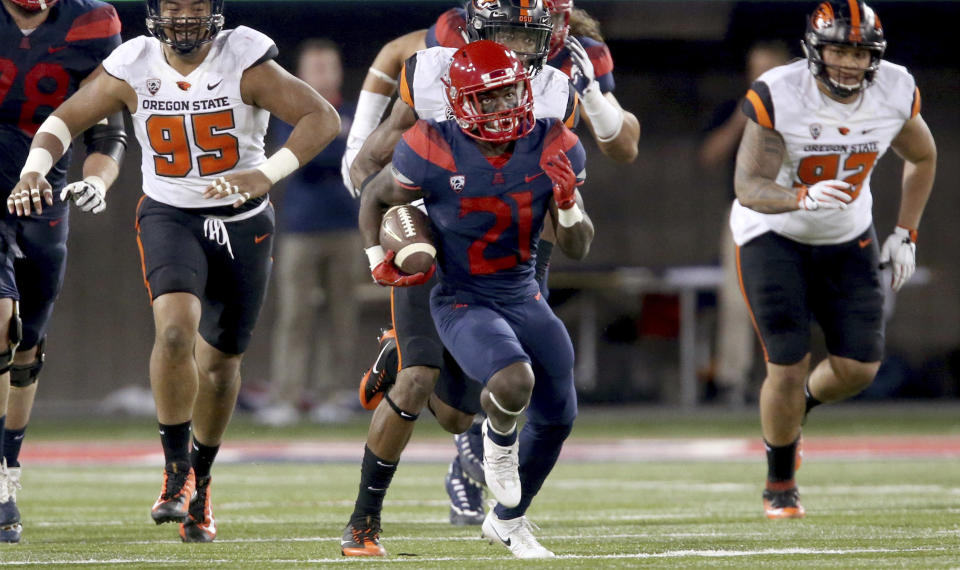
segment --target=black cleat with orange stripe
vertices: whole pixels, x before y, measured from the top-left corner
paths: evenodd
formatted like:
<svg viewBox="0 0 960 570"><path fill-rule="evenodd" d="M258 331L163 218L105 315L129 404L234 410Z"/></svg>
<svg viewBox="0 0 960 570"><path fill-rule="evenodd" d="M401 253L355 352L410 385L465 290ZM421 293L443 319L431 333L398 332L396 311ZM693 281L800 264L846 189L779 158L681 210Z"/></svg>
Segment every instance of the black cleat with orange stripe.
<svg viewBox="0 0 960 570"><path fill-rule="evenodd" d="M782 519L801 518L805 517L805 511L799 501L799 492L794 480L779 482L768 482L762 496L765 514L768 519Z"/></svg>
<svg viewBox="0 0 960 570"><path fill-rule="evenodd" d="M368 515L361 519L352 519L344 530L341 541L341 551L343 556L386 556L386 550L379 544L380 522L379 517Z"/></svg>
<svg viewBox="0 0 960 570"><path fill-rule="evenodd" d="M188 507L188 515L180 525L179 532L182 542L211 542L215 539L217 532L215 519L212 512L210 488L211 479L209 475L197 480L196 487L196 492Z"/></svg>
<svg viewBox="0 0 960 570"><path fill-rule="evenodd" d="M396 331L392 328L381 329L381 334L379 338L379 352L371 368L366 371L361 380L359 391L359 398L363 407L368 410L374 410L378 405L391 386L395 383L397 374L396 365L397 360L396 356L397 346Z"/></svg>
<svg viewBox="0 0 960 570"><path fill-rule="evenodd" d="M151 510L151 515L154 521L158 524L169 522L183 522L188 515L188 506L195 493L196 482L194 472L188 461L175 461L166 465L164 472L162 491Z"/></svg>

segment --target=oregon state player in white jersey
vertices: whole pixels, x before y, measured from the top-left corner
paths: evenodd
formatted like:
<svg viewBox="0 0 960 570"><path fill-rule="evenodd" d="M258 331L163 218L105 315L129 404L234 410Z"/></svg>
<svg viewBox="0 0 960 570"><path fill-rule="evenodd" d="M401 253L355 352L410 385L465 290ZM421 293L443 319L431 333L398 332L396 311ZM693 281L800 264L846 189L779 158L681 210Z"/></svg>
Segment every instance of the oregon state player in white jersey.
<svg viewBox="0 0 960 570"><path fill-rule="evenodd" d="M180 522L180 537L187 542L210 542L217 533L210 500L210 470L235 404L240 382L240 364L263 300L270 271L274 213L266 195L273 184L312 158L339 133L339 118L333 107L311 88L272 61L278 50L269 38L246 27L223 31L223 0L147 0L147 25L152 37L138 37L119 46L103 64L104 71L59 107L38 130L16 191L29 190L16 207L19 214L52 202L50 187L43 176L69 145L72 136L125 107L131 112L143 156L142 170L144 194L137 211L137 235L145 281L152 304L156 337L149 365L165 461L162 490L150 513L157 523ZM262 148L269 112L295 127L283 149L267 159Z"/></svg>
<svg viewBox="0 0 960 570"><path fill-rule="evenodd" d="M737 156L735 184L737 198L731 216L742 289L765 353L767 374L760 393L761 426L767 453L768 473L763 499L766 517L773 519L804 517L795 479L802 422L811 408L821 403L838 401L857 394L871 383L881 363L884 341L880 264L892 266L891 291L897 291L914 271L917 229L935 178L936 149L932 135L920 114L920 95L912 76L902 67L881 60L886 46L880 19L870 7L858 0L821 2L809 19L803 45L807 59L772 69L759 77L748 92L742 109L750 117ZM905 161L897 226L880 248L873 227L870 182L874 164L890 147ZM828 357L811 369L810 322L815 318L824 332Z"/></svg>

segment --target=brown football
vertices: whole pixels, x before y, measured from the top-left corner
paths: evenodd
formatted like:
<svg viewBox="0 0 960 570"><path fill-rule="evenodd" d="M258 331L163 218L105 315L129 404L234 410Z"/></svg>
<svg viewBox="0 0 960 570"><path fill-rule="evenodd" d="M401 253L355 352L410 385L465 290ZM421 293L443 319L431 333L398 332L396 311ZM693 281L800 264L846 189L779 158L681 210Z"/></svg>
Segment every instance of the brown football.
<svg viewBox="0 0 960 570"><path fill-rule="evenodd" d="M428 271L435 261L436 251L430 236L430 224L426 215L419 209L411 205L406 204L392 207L384 214L380 229L380 243L384 250L391 250L397 253L393 261L404 273L411 274Z"/></svg>

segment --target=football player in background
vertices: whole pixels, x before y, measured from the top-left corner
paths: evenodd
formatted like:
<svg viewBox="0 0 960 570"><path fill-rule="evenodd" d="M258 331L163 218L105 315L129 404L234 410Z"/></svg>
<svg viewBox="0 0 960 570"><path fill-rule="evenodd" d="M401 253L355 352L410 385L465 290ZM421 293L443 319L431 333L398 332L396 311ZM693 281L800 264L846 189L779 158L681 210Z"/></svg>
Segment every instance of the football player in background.
<svg viewBox="0 0 960 570"><path fill-rule="evenodd" d="M351 555L379 554L377 539L383 500L419 413L426 405L446 431L456 434L468 429L480 407L480 383L465 377L454 359L446 353L429 313L429 293L435 279L422 286L397 287L391 290L392 328L382 336L379 356L361 384L361 399L367 409L374 409L365 449L359 493L344 538L343 553ZM481 36L503 36L507 46L526 53L523 58L531 83L536 116L557 118L572 126L576 118L577 96L566 75L554 68L544 66L549 49L552 21L541 0L522 10L504 3L496 10L473 11L481 25L471 39L478 40ZM456 50L439 46L415 53L404 65L400 96L389 117L369 138L357 160L378 169L387 164L402 134L416 123L417 117L444 120L454 116L445 97L442 79ZM451 499L451 521L455 524L479 524L483 522L482 488L465 477L459 465L455 463L445 482ZM389 378L389 390L378 388ZM482 470L478 467L477 480L483 480ZM358 540L346 538L352 532Z"/></svg>
<svg viewBox="0 0 960 570"><path fill-rule="evenodd" d="M760 414L769 470L763 500L766 517L776 519L804 517L795 480L796 450L805 416L816 405L852 397L871 383L881 363L884 341L880 263L892 267L892 291L897 291L914 273L917 230L935 178L936 150L933 138L920 113L921 99L913 77L904 67L882 60L886 45L882 25L874 10L859 0L821 2L808 20L803 45L806 58L763 73L747 93L743 109L749 118L740 143L735 174L736 196L730 222L736 244L741 283L768 365L760 396ZM870 180L874 164L890 147L905 161L897 225L880 248L873 225ZM811 369L810 320L816 319L823 331L829 356Z"/></svg>
<svg viewBox="0 0 960 570"><path fill-rule="evenodd" d="M546 63L575 79L574 85L581 96L588 123L602 152L617 161L631 162L636 158L640 126L634 115L620 108L614 94L613 62L608 47L603 43L598 23L583 10L573 8L573 0L544 0L543 5L551 14L552 26ZM401 81L408 75L417 82L415 67L404 68L404 59L423 47L462 47L468 39L481 37L497 40L521 51L528 48L503 34L514 35L508 30L499 31L484 20L495 10L517 13L519 3L511 1L493 5L471 2L443 13L431 28L413 32L389 42L378 55L365 80L343 162L344 181L348 188L356 187L349 179L349 169L363 144L377 124L399 82L393 79L405 68ZM452 462L444 485L451 500L450 517L452 525L479 524L483 521L482 495L483 475L479 457L483 454L479 422L473 422L465 433L460 426L470 422L466 415L476 407L455 406L448 414L437 413L442 425L454 434L458 455ZM389 329L381 338L377 362L362 378L361 399L365 406L372 409L393 384L398 371L392 365L382 366L384 361L395 362L396 335ZM538 245L536 259L537 275L544 295L548 294L547 275L553 242L552 229L549 223ZM447 388L449 375L443 372L437 385L438 395L431 398L430 407L435 413L446 408L442 402L450 400ZM375 162L355 169L355 182L375 172L382 162ZM425 320L427 307L423 301L418 312ZM390 141L395 142L401 130L391 134ZM381 147L392 151L390 143ZM574 106L579 108L580 96Z"/></svg>
<svg viewBox="0 0 960 570"><path fill-rule="evenodd" d="M210 542L217 536L210 498L210 470L235 405L240 382L240 364L262 304L270 271L274 212L267 195L272 185L311 159L339 133L339 119L333 107L311 88L282 69L274 60L278 49L267 36L246 27L223 31L223 0L146 0L149 35L125 42L102 63L104 70L55 111L40 127L15 190L17 214L28 215L54 203L51 188L45 177L53 163L67 150L72 135L125 108L130 111L142 151L143 194L137 211L137 236L145 282L152 305L156 335L149 368L165 462L161 493L150 511L155 523L180 522L179 534L184 542ZM267 160L263 141L270 112L295 127L283 148Z"/></svg>
<svg viewBox="0 0 960 570"><path fill-rule="evenodd" d="M53 202L29 217L14 217L14 194L7 195L8 212L0 222L3 268L0 274L0 337L8 339L0 355L0 541L18 543L22 530L15 498L22 477L19 457L45 357L44 341L56 298L61 290L65 269L69 223L67 198L73 199L83 211L102 211L104 193L115 179L126 148L122 114L118 112L86 131L84 138L87 154L83 167L84 180L65 186L70 153L66 153L50 170L48 178L53 194ZM51 112L86 82L100 72L99 64L120 42L121 24L113 7L98 0L3 0L0 15L0 156L0 188L7 193L16 185L33 136Z"/></svg>
<svg viewBox="0 0 960 570"><path fill-rule="evenodd" d="M577 137L556 118L534 120L532 88L524 66L514 52L497 43L483 40L470 43L456 52L443 83L454 121L418 121L397 146L391 166L367 186L361 198L360 225L375 280L382 284L403 283L391 254L379 245L379 227L385 208L423 197L438 250L439 282L431 291L430 310L443 343L470 378L482 381L481 405L488 416L483 425L486 482L499 504L483 520L483 536L508 548L517 558L547 558L555 555L538 543L524 514L556 462L577 412L573 373L573 347L565 327L549 307L536 280L533 255L548 209L560 248L574 260L587 256L594 231L577 190L585 178L585 153ZM526 413L527 421L518 435L517 416ZM490 234L495 221L498 233ZM346 533L343 540L356 541Z"/></svg>

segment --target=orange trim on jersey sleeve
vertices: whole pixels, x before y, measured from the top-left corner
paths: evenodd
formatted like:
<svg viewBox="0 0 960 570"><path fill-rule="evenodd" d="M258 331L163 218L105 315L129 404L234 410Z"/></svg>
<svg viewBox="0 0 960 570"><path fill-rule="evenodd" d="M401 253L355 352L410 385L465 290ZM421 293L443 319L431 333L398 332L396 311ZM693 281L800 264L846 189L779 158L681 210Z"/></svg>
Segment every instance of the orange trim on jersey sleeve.
<svg viewBox="0 0 960 570"><path fill-rule="evenodd" d="M574 133L561 123L556 122L544 138L543 148L540 159L541 165L547 157L555 156L558 152L565 152L575 146L579 139Z"/></svg>
<svg viewBox="0 0 960 570"><path fill-rule="evenodd" d="M64 41L70 42L108 38L121 33L121 23L113 6L106 5L76 17Z"/></svg>
<svg viewBox="0 0 960 570"><path fill-rule="evenodd" d="M563 123L567 127L573 129L575 126L579 105L579 97L574 91L573 100L573 104L571 107L569 115L566 118Z"/></svg>
<svg viewBox="0 0 960 570"><path fill-rule="evenodd" d="M399 96L411 109L415 109L414 101L412 96L411 87L408 83L407 78L407 67L405 62L402 67L400 75Z"/></svg>
<svg viewBox="0 0 960 570"><path fill-rule="evenodd" d="M921 108L921 96L918 88L915 87L913 102L912 104L910 118L917 116L920 112Z"/></svg>
<svg viewBox="0 0 960 570"><path fill-rule="evenodd" d="M764 353L765 361L769 362L770 358L762 336L759 329L756 318L751 305L744 286L741 264L741 249L739 245L735 245L735 255L739 286L747 307L750 318Z"/></svg>
<svg viewBox="0 0 960 570"><path fill-rule="evenodd" d="M420 120L410 129L404 133L403 139L417 155L435 165L451 172L456 172L456 165L452 150L447 141L443 139L439 132L426 121Z"/></svg>
<svg viewBox="0 0 960 570"><path fill-rule="evenodd" d="M747 100L750 102L756 114L758 123L762 126L771 129L773 128L773 124L767 111L759 95L753 89L749 89L746 95Z"/></svg>

